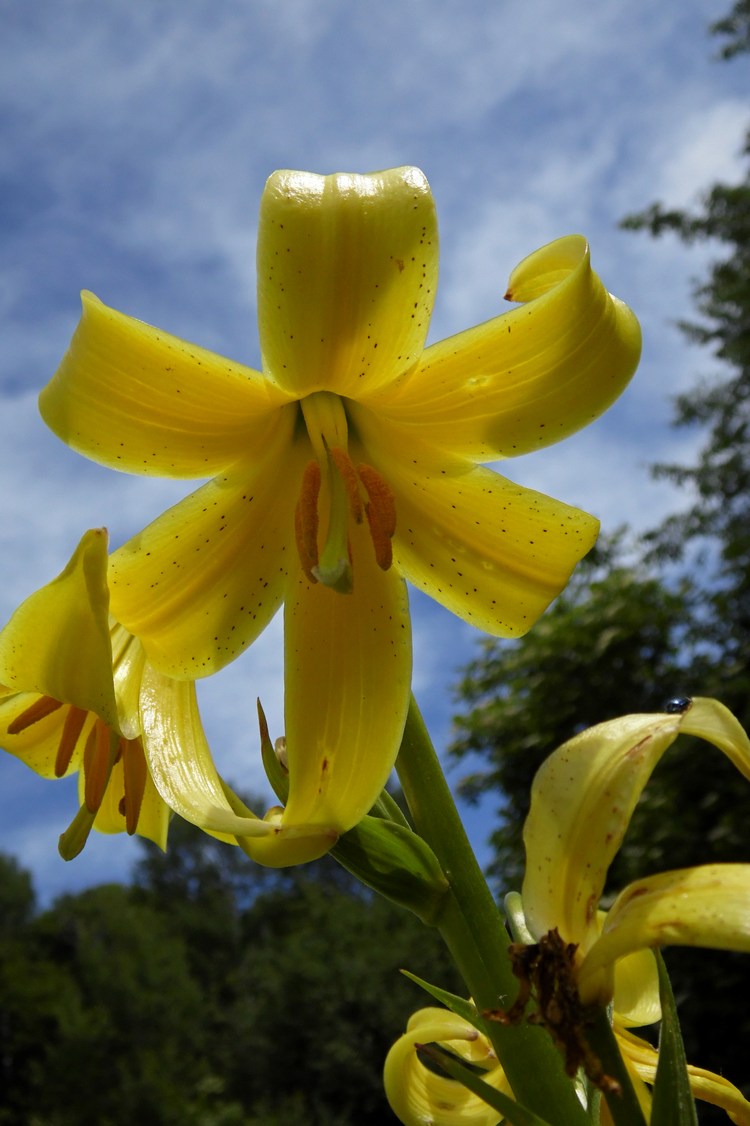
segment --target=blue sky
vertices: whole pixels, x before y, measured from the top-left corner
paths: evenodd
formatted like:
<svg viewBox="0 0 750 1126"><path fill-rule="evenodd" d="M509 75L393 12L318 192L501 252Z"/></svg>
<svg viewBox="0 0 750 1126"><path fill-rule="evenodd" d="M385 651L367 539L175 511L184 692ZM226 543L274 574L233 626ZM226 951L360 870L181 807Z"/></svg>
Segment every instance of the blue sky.
<svg viewBox="0 0 750 1126"><path fill-rule="evenodd" d="M634 306L644 328L644 360L633 385L606 417L566 443L502 467L510 477L596 513L607 530L625 521L640 529L685 500L650 480L645 467L650 460L689 457L696 436L669 430L669 398L711 367L710 357L687 349L673 323L690 312L690 279L701 273L712 248L687 249L673 239L652 240L617 230L619 218L656 200L689 206L712 180L738 177L747 106L742 66L714 62L706 27L730 8L729 0L436 0L201 0L4 0L0 62L0 410L1 621L22 598L60 571L84 528L105 524L116 546L191 487L187 483L132 479L89 464L48 434L36 412L36 395L54 371L79 316L79 289L92 289L108 304L243 362L258 365L254 259L257 208L265 179L276 167L360 171L416 163L431 181L441 225L441 281L430 334L432 341L500 313L508 273L523 256L550 239L579 230L591 240L593 263L611 290ZM81 857L66 866L57 856L55 841L76 808L74 786L42 781L8 755L0 758L0 849L15 853L33 872L41 897L125 875L138 849L129 840L94 836ZM223 772L242 788L262 789L253 702L260 694L277 735L282 723L281 633L278 619L239 662L200 688L206 726ZM457 671L475 652L479 635L422 598L415 598L415 688L438 746L447 743ZM488 821L469 812L470 830L480 850Z"/></svg>

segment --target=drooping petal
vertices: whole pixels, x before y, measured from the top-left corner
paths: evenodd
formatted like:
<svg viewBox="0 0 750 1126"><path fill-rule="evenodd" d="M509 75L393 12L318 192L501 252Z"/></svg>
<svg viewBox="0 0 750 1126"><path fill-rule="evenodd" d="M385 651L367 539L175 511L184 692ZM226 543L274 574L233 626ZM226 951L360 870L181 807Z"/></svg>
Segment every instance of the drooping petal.
<svg viewBox="0 0 750 1126"><path fill-rule="evenodd" d="M353 593L341 595L320 584L312 585L302 573L291 580L285 603L285 694L286 736L290 790L281 825L291 827L304 824L326 826L341 834L356 825L374 804L393 767L403 732L410 695L411 659L410 623L404 582L393 570L384 572L377 567L368 534L362 524L352 529ZM262 863L279 864L271 854L277 843L270 839L253 844L253 856Z"/></svg>
<svg viewBox="0 0 750 1126"><path fill-rule="evenodd" d="M556 925L565 940L580 944L582 955L598 937L595 917L608 868L621 842L638 798L661 756L681 731L706 738L721 750L746 774L750 763L750 742L735 717L716 701L697 697L682 714L628 715L587 729L561 746L544 763L533 782L530 811L523 829L527 860L523 891L524 912L531 931L539 937ZM605 929L611 926L608 914Z"/></svg>
<svg viewBox="0 0 750 1126"><path fill-rule="evenodd" d="M750 1126L750 1104L736 1087L723 1077L704 1069L688 1064L687 1070L692 1092L695 1097L725 1110L732 1122L739 1126ZM650 1043L616 1026L616 1033L619 1046L627 1063L633 1067L642 1080L653 1085L659 1056Z"/></svg>
<svg viewBox="0 0 750 1126"><path fill-rule="evenodd" d="M745 777L750 781L750 739L734 715L720 702L712 698L694 697L681 716L681 731L686 734L697 736L711 743L722 751Z"/></svg>
<svg viewBox="0 0 750 1126"><path fill-rule="evenodd" d="M300 396L323 389L354 398L366 389L387 383L416 363L424 346L437 284L438 244L434 204L425 176L416 168L398 168L368 175L340 174L325 176L295 171L278 171L268 179L261 203L257 255L259 329L264 368L280 386Z"/></svg>
<svg viewBox="0 0 750 1126"><path fill-rule="evenodd" d="M238 834L265 833L270 831L259 819L237 816L228 801L209 749L199 714L194 682L166 677L147 662L144 669L141 690L142 741L151 777L162 800L179 815L202 828L234 837Z"/></svg>
<svg viewBox="0 0 750 1126"><path fill-rule="evenodd" d="M610 295L591 268L588 245L582 236L569 236L547 245L524 260L511 275L508 297L525 305L427 348L416 369L403 378L397 389L389 388L365 399L366 404L404 427L406 444L410 427L429 443L479 462L524 454L563 439L599 417L623 391L637 367L641 346L639 325L629 308Z"/></svg>
<svg viewBox="0 0 750 1126"><path fill-rule="evenodd" d="M117 715L112 677L112 661L109 628L109 596L107 586L107 535L105 529L95 529L85 533L66 567L57 578L34 593L18 608L0 634L0 684L20 692L33 692L93 712L111 726L117 728Z"/></svg>
<svg viewBox="0 0 750 1126"><path fill-rule="evenodd" d="M264 443L276 409L289 399L277 388L272 387L261 374L111 309L90 293L82 293L83 315L57 373L40 394L40 411L47 425L69 446L88 457L116 469L144 475L196 478L214 476Z"/></svg>
<svg viewBox="0 0 750 1126"><path fill-rule="evenodd" d="M125 738L132 739L140 735L141 730L140 709L140 689L146 658L142 644L118 623L112 623L111 630L114 685L119 717L119 728Z"/></svg>
<svg viewBox="0 0 750 1126"><path fill-rule="evenodd" d="M562 745L545 761L533 781L530 810L524 826L526 865L522 896L526 918L533 935L541 936L556 926L565 941L589 946L597 937L596 916L607 870L621 842L636 803L654 767L679 732L680 716L655 714L627 716L589 728Z"/></svg>
<svg viewBox="0 0 750 1126"><path fill-rule="evenodd" d="M496 1126L499 1113L457 1081L437 1073L423 1064L417 1055L416 1044L438 1043L466 1059L487 1069L481 1072L482 1080L503 1093L512 1096L512 1092L502 1069L497 1062L486 1039L464 1020L445 1010L430 1008L416 1012L409 1021L406 1033L397 1040L388 1053L384 1069L384 1084L387 1098L394 1112L405 1126Z"/></svg>
<svg viewBox="0 0 750 1126"><path fill-rule="evenodd" d="M582 511L514 483L489 470L432 450L415 438L406 446L390 449L394 433L361 408L351 409L363 447L361 458L371 460L396 495L396 531L393 543L393 561L409 581L472 625L496 636L518 636L527 631L565 586L575 565L594 546L599 522Z"/></svg>
<svg viewBox="0 0 750 1126"><path fill-rule="evenodd" d="M255 461L236 468L228 477L216 478L174 506L110 557L110 583L113 615L141 640L149 659L165 673L178 677L198 678L216 671L234 658L261 633L281 603L290 554L295 551L293 515L305 451L292 443L294 414L289 414L273 441Z"/></svg>
<svg viewBox="0 0 750 1126"><path fill-rule="evenodd" d="M609 999L609 969L616 960L636 950L665 945L686 945L750 952L750 864L715 864L663 873L634 882L621 892L608 913L600 936L587 953L580 967L578 982L579 992L584 1003Z"/></svg>

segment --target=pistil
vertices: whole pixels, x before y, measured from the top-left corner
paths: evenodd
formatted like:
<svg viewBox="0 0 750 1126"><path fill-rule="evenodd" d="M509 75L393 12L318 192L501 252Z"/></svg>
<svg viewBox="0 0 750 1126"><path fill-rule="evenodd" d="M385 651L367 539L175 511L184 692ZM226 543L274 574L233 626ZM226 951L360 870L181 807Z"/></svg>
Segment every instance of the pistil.
<svg viewBox="0 0 750 1126"><path fill-rule="evenodd" d="M310 582L319 582L340 593L350 593L354 587L348 522L361 523L366 515L376 561L384 571L393 563L391 542L396 526L396 511L393 493L378 471L366 464L354 465L348 451L348 425L342 398L323 390L306 397L300 404L310 441L316 456L305 468L295 515L295 534L302 569ZM322 549L319 548L319 503L321 490L328 503L328 517Z"/></svg>

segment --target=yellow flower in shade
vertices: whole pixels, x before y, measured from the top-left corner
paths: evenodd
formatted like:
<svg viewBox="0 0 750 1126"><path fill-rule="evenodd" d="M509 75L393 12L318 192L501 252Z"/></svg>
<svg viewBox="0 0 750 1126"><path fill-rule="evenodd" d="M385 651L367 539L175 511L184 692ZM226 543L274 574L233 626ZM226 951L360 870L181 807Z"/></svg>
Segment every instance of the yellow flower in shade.
<svg viewBox="0 0 750 1126"><path fill-rule="evenodd" d="M170 677L195 678L218 670L251 643L284 602L286 732L291 787L283 825L318 824L342 833L360 821L383 786L397 754L409 700L412 655L404 577L467 621L495 635L517 635L531 627L596 539L597 521L575 509L509 482L476 463L532 451L568 436L597 416L620 394L637 364L641 336L633 314L608 294L590 267L587 243L579 236L564 238L531 255L512 274L508 296L524 306L428 348L424 346L437 284L438 242L433 199L423 173L408 167L367 175L275 172L263 192L258 237L258 313L263 372L249 369L120 314L85 293L83 317L58 371L40 397L46 423L73 448L114 468L136 473L212 479L115 552L109 569L113 613L141 641L152 664Z"/></svg>
<svg viewBox="0 0 750 1126"><path fill-rule="evenodd" d="M512 1090L487 1038L468 1022L445 1009L426 1008L413 1014L404 1033L389 1050L384 1069L384 1083L387 1097L394 1112L405 1126L498 1126L498 1113L458 1081L437 1073L422 1063L417 1054L416 1045L436 1043L481 1071L480 1078L494 1089L512 1097ZM618 1045L635 1087L646 1121L650 1119L651 1097L646 1084L654 1084L658 1054L648 1042L634 1035L615 1016L614 1029ZM719 1075L688 1065L690 1084L694 1096L708 1103L721 1107L736 1126L750 1126L750 1104L736 1087ZM606 1104L601 1101L599 1126L612 1126L612 1119Z"/></svg>
<svg viewBox="0 0 750 1126"><path fill-rule="evenodd" d="M107 536L103 528L86 532L63 573L23 602L0 634L0 745L44 777L60 777L79 771L80 810L59 844L66 860L80 853L92 827L104 833L139 833L165 848L171 809L197 824L207 824L234 844L238 835L275 836L275 825L235 814L211 758L199 717L194 682L173 680L152 667L137 639L110 618L107 582Z"/></svg>
<svg viewBox="0 0 750 1126"><path fill-rule="evenodd" d="M437 1043L480 1071L480 1078L486 1083L512 1098L512 1090L487 1038L466 1021L446 1009L430 1007L416 1011L409 1020L406 1032L394 1043L387 1056L384 1068L384 1088L391 1108L405 1126L496 1126L499 1120L497 1112L459 1082L424 1065L417 1055L417 1045Z"/></svg>
<svg viewBox="0 0 750 1126"><path fill-rule="evenodd" d="M538 940L556 928L563 942L575 944L578 988L582 1003L607 1004L614 996L616 964L623 971L622 959L649 948L677 944L750 951L750 864L712 864L657 874L631 883L617 896L601 924L598 910L607 871L620 845L637 802L656 764L680 733L701 737L723 751L746 778L750 779L750 741L735 717L717 701L696 697L678 714L630 715L587 729L556 750L540 768L533 783L530 809L524 828L526 864L522 893L523 910L530 933ZM637 991L631 987L632 1005L640 1007ZM615 1005L623 1018L628 1016L627 1007Z"/></svg>

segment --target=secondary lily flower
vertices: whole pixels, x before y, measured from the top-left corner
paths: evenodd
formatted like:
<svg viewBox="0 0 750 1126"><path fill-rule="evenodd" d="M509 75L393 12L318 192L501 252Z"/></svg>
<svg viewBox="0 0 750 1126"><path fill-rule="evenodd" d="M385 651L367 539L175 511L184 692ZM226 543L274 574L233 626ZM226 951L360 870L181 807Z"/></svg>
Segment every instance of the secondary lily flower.
<svg viewBox="0 0 750 1126"><path fill-rule="evenodd" d="M723 751L746 778L750 779L750 740L734 716L717 701L696 697L679 713L626 716L585 730L556 750L539 769L533 784L530 810L524 828L526 866L522 892L523 909L530 932L537 940L556 928L565 943L575 943L578 989L582 1003L608 1004L614 993L614 967L621 958L640 950L669 944L705 946L750 951L750 864L714 864L657 874L631 883L617 896L600 927L598 909L607 871L621 843L636 804L656 764L680 733L701 737Z"/></svg>
<svg viewBox="0 0 750 1126"><path fill-rule="evenodd" d="M524 828L526 866L522 892L523 912L533 946L514 947L521 968L526 950L537 959L556 958L555 973L566 974L567 967L558 970L561 950L568 960L575 994L570 1013L561 1012L558 994L550 996L549 1013L538 988L539 1015L575 1067L585 1040L581 1023L587 1007L613 1002L616 1030L651 1023L660 1017L657 980L650 949L671 944L704 946L750 952L750 864L712 864L662 873L633 882L618 895L606 915L598 910L607 870L622 841L636 804L657 762L680 733L698 736L718 747L750 780L750 740L731 712L716 701L696 697L671 713L625 716L583 731L554 752L539 770L533 784L530 810ZM536 979L549 982L552 960ZM525 987L534 993L533 966ZM706 1088L695 1082L695 1094L704 1098ZM633 1055L632 1042L623 1046L626 1058ZM711 1093L720 1096L717 1077Z"/></svg>
<svg viewBox="0 0 750 1126"><path fill-rule="evenodd" d="M44 777L62 777L79 770L80 810L59 843L65 860L80 853L92 827L104 833L135 832L165 847L172 810L235 843L238 835L277 836L275 825L233 812L228 793L215 770L199 718L194 682L172 680L152 667L137 639L110 618L107 582L107 535L103 528L86 532L65 569L57 578L30 596L16 611L0 635L0 745Z"/></svg>
<svg viewBox="0 0 750 1126"><path fill-rule="evenodd" d="M213 479L158 519L113 555L110 570L113 613L140 640L152 664L170 677L193 678L214 672L244 650L285 603L286 729L291 789L284 824L317 823L344 832L360 820L385 784L397 753L408 707L411 669L410 629L404 577L475 626L496 635L517 635L528 629L565 584L574 566L593 544L598 523L586 514L509 482L476 463L540 448L569 435L596 417L621 393L637 364L641 337L633 314L606 292L590 266L587 243L579 236L562 239L528 257L512 274L508 296L524 306L428 348L424 346L437 283L438 245L434 201L421 171L403 168L365 176L278 171L268 180L261 206L258 242L258 311L263 373L232 362L118 313L85 293L83 317L58 371L40 397L41 412L49 426L73 448L112 467L135 473Z"/></svg>
<svg viewBox="0 0 750 1126"><path fill-rule="evenodd" d="M408 1021L406 1032L394 1043L387 1056L383 1074L386 1096L393 1111L406 1126L497 1126L499 1114L486 1103L456 1080L440 1074L423 1064L417 1054L417 1045L437 1043L481 1071L482 1081L512 1098L512 1090L487 1038L469 1023L446 1009L429 1007L416 1011Z"/></svg>
<svg viewBox="0 0 750 1126"><path fill-rule="evenodd" d="M482 1071L481 1080L512 1098L512 1090L486 1036L466 1021L445 1009L425 1008L413 1014L408 1023L406 1032L395 1042L388 1054L384 1069L384 1083L387 1097L394 1112L406 1126L498 1126L498 1113L458 1081L438 1073L423 1064L416 1051L417 1045L436 1043ZM620 1023L616 1015L614 1023L615 1036L634 1084L647 1121L650 1117L651 1099L646 1084L654 1085L658 1054L648 1042L636 1036ZM750 1126L750 1104L735 1086L719 1075L688 1065L688 1074L693 1095L703 1101L721 1107L736 1126ZM611 1126L612 1121L607 1105L601 1103L600 1126Z"/></svg>

